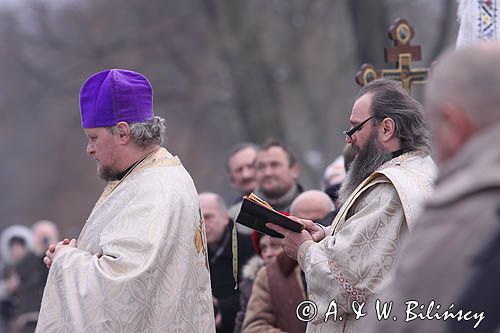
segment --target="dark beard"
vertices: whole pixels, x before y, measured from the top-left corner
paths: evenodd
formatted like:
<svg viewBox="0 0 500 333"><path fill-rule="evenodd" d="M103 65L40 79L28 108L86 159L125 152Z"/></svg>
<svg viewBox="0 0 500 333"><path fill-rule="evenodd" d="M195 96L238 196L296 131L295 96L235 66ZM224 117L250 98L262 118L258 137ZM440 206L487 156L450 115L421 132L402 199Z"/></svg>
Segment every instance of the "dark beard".
<svg viewBox="0 0 500 333"><path fill-rule="evenodd" d="M350 166L349 170L343 183L338 193L338 199L341 205L345 203L348 198L361 183L382 165L386 162L392 159L392 154L383 148L376 135L377 133L374 131L368 140L367 144L365 146L357 155Z"/></svg>
<svg viewBox="0 0 500 333"><path fill-rule="evenodd" d="M110 167L102 167L102 166L98 168L98 175L102 180L107 181L107 182L116 180L119 178L120 174L121 173L117 172Z"/></svg>

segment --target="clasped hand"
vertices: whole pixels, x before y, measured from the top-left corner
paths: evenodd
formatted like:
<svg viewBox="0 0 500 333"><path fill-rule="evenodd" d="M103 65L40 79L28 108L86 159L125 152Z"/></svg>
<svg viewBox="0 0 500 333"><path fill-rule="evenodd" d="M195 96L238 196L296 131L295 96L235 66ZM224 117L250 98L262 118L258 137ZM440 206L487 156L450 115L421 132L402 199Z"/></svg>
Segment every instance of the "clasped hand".
<svg viewBox="0 0 500 333"><path fill-rule="evenodd" d="M64 247L77 247L76 243L76 239L71 239L71 242L69 239L65 239L55 244L50 244L48 248L45 254L47 254L46 255L43 260L48 269L49 268L50 268L54 259L54 258L58 252L58 251Z"/></svg>

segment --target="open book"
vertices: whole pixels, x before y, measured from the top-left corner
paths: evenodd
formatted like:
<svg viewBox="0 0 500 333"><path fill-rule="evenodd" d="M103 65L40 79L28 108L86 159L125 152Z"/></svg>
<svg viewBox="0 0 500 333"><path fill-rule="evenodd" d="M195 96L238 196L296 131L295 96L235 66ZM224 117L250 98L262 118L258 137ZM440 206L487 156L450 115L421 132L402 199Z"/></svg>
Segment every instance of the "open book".
<svg viewBox="0 0 500 333"><path fill-rule="evenodd" d="M295 232L300 232L305 228L302 224L293 220L273 209L270 204L253 194L244 197L241 209L236 221L236 222L258 231L271 237L284 238L282 234L270 229L265 226L266 223L273 223L282 226L282 227Z"/></svg>

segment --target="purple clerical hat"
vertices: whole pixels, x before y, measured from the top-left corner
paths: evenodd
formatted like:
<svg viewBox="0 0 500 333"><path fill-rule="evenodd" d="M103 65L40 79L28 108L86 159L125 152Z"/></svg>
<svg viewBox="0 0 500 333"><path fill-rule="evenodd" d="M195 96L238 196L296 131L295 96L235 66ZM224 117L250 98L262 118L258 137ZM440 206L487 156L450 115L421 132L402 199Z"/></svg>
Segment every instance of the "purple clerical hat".
<svg viewBox="0 0 500 333"><path fill-rule="evenodd" d="M82 128L108 127L116 125L120 121L131 123L143 122L153 119L152 102L152 88L149 82L145 76L139 73L131 71L118 69L112 69L93 74L84 84L80 92L80 108L82 124Z"/></svg>

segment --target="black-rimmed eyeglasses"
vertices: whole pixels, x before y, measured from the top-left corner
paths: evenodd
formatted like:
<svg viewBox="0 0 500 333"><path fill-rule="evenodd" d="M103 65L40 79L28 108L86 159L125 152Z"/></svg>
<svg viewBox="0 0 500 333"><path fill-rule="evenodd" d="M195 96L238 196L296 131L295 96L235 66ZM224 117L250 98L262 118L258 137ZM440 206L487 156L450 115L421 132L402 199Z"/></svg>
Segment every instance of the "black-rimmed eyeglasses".
<svg viewBox="0 0 500 333"><path fill-rule="evenodd" d="M354 133L361 129L363 125L371 119L375 117L374 116L370 116L370 117L366 119L359 124L349 130L343 131L342 134L344 134L345 138L348 139L352 140L352 135L354 135Z"/></svg>

